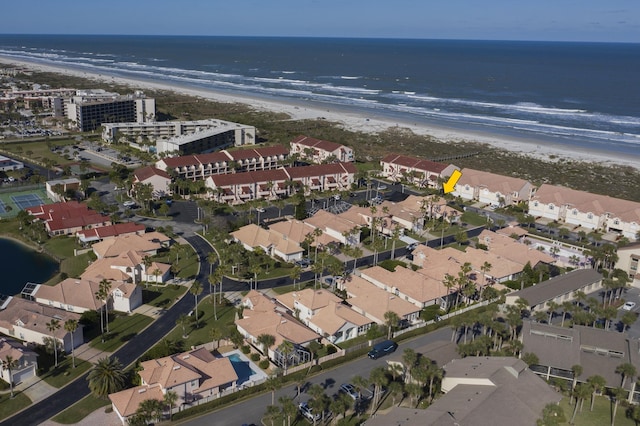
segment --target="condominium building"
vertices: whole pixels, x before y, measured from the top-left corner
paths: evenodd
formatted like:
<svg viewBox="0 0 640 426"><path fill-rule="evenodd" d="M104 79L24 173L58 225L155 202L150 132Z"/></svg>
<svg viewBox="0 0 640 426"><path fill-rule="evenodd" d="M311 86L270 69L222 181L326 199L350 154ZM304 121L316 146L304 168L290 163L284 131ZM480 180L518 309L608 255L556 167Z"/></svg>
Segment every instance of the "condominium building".
<svg viewBox="0 0 640 426"><path fill-rule="evenodd" d="M155 99L147 98L142 92L138 91L133 94L122 96L116 93L106 92L102 90L94 90L90 91L78 91L76 95L69 99L65 105L67 118L72 121L77 128L82 131L96 130L104 122L143 122L153 120L155 116Z"/></svg>

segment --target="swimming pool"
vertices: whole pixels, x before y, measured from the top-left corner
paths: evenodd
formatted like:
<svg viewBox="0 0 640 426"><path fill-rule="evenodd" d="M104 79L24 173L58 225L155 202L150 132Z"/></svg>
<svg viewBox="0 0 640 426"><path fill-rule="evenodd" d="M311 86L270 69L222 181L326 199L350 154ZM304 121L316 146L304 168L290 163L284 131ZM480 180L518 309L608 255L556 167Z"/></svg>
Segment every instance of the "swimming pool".
<svg viewBox="0 0 640 426"><path fill-rule="evenodd" d="M249 361L243 360L241 356L236 353L232 353L226 357L228 357L238 377L237 384L241 384L249 379L251 376L257 374L251 367Z"/></svg>

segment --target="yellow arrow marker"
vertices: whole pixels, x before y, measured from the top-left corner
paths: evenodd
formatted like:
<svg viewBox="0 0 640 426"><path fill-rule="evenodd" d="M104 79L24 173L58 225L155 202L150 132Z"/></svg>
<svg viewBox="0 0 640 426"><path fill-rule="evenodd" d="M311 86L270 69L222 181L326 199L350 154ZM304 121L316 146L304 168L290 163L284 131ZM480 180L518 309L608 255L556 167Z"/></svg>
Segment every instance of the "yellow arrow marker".
<svg viewBox="0 0 640 426"><path fill-rule="evenodd" d="M458 170L454 170L454 171L447 181L443 184L443 188L444 194L451 193L454 189L456 184L462 175L462 173Z"/></svg>

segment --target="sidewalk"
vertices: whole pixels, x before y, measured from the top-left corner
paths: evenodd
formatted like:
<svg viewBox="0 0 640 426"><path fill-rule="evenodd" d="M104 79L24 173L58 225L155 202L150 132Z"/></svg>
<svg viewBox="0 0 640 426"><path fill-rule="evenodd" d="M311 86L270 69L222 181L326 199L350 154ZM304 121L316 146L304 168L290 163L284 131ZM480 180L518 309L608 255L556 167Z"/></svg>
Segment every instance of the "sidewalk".
<svg viewBox="0 0 640 426"><path fill-rule="evenodd" d="M74 354L76 358L91 362L95 364L99 359L110 356L113 353L100 350L89 346L89 343L85 343L75 348Z"/></svg>
<svg viewBox="0 0 640 426"><path fill-rule="evenodd" d="M22 382L14 387L14 391L21 391L34 403L38 402L44 399L60 390L50 385L40 378L36 376L34 376Z"/></svg>

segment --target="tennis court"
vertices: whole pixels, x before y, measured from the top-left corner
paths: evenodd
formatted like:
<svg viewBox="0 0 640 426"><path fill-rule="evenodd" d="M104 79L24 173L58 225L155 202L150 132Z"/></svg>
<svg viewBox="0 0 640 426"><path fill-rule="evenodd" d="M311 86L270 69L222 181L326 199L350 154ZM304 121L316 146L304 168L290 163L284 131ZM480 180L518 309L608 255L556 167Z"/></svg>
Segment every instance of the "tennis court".
<svg viewBox="0 0 640 426"><path fill-rule="evenodd" d="M6 210L4 202L3 203L0 199L0 214L8 213L7 212L7 210Z"/></svg>
<svg viewBox="0 0 640 426"><path fill-rule="evenodd" d="M36 194L23 194L19 195L12 195L11 198L18 208L22 210L28 207L38 206L44 204L43 200Z"/></svg>

